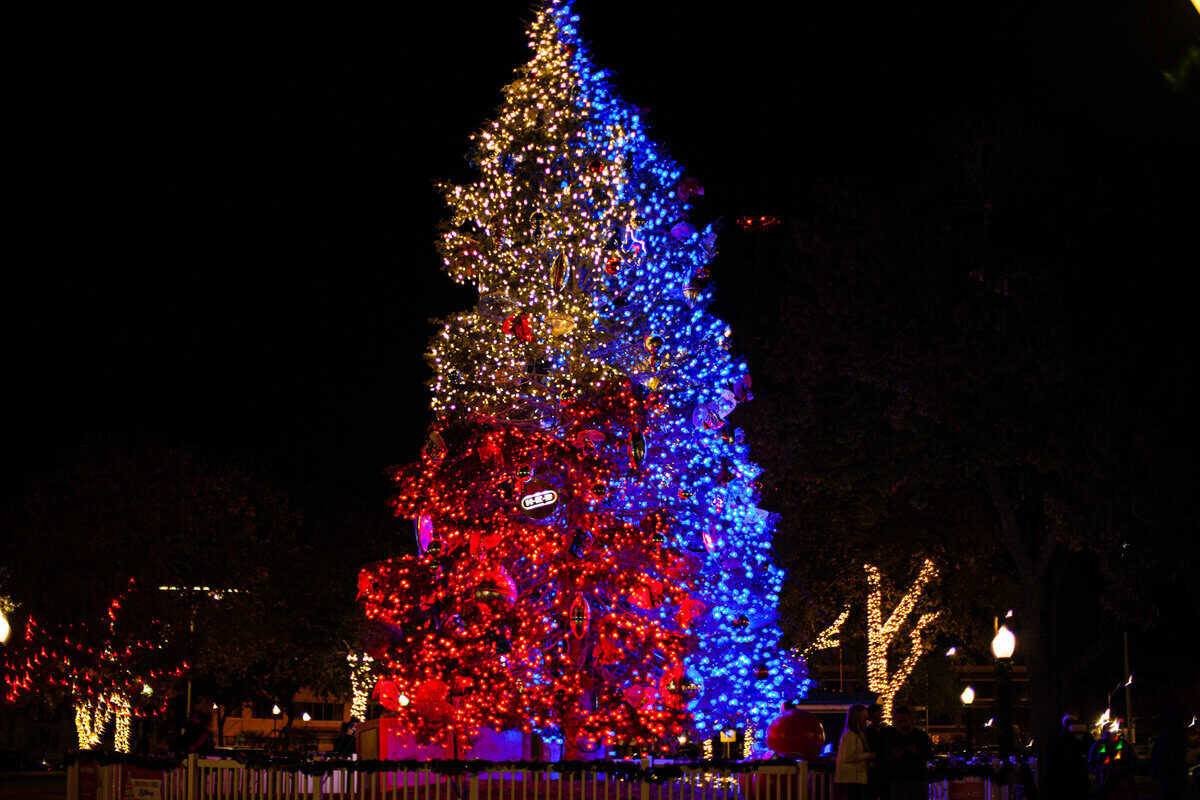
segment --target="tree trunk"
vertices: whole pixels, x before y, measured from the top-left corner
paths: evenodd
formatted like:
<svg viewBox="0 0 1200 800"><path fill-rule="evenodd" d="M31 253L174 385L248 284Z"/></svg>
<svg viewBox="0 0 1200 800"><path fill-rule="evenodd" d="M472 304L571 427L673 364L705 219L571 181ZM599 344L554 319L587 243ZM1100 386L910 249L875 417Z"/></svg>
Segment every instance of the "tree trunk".
<svg viewBox="0 0 1200 800"><path fill-rule="evenodd" d="M1022 621L1023 639L1029 644L1022 648L1029 675L1031 735L1034 740L1039 788L1050 785L1049 776L1052 765L1048 758L1050 744L1057 732L1058 698L1055 690L1052 624L1047 624L1054 599L1048 594L1049 587L1036 580L1024 585L1024 617Z"/></svg>
<svg viewBox="0 0 1200 800"><path fill-rule="evenodd" d="M1021 652L1027 667L1030 686L1032 736L1037 756L1037 780L1039 788L1050 785L1049 775L1053 765L1048 761L1049 746L1057 732L1057 720L1059 705L1055 683L1054 613L1056 598L1055 585L1051 578L1051 570L1058 545L1052 531L1046 528L1041 512L1041 495L1036 494L1024 504L1035 513L1026 514L1014 504L1006 482L995 467L986 467L984 473L990 495L999 517L1002 539L1015 564L1023 595L1022 641Z"/></svg>

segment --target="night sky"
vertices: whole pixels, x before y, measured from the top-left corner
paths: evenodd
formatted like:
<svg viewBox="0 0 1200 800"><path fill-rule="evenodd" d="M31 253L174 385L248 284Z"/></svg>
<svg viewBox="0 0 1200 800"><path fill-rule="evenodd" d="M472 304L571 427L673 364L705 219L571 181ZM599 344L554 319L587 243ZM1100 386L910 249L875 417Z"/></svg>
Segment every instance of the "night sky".
<svg viewBox="0 0 1200 800"><path fill-rule="evenodd" d="M87 435L107 432L245 457L302 496L301 506L382 505L387 495L382 468L415 457L428 420L422 353L432 318L472 305L474 297L439 273L433 245L442 207L432 182L466 178L467 137L488 118L513 68L525 60L526 3L422 4L421 12L336 20L229 16L38 19L10 31L22 50L9 99L14 245L10 246L4 295L9 407L8 490L53 464ZM1173 67L1200 20L1187 0L1149 4L929 4L880 11L871 4L726 4L706 13L699 4L579 1L577 6L595 63L614 70L619 93L647 111L653 135L706 186L709 215L798 214L794 199L815 176L863 174L879 181L910 179L940 146L927 132L947 113L1017 101L1056 111L1094 132L1086 146L1105 148L1185 135L1156 117L1162 70ZM745 274L718 284L719 310L743 315L760 286Z"/></svg>

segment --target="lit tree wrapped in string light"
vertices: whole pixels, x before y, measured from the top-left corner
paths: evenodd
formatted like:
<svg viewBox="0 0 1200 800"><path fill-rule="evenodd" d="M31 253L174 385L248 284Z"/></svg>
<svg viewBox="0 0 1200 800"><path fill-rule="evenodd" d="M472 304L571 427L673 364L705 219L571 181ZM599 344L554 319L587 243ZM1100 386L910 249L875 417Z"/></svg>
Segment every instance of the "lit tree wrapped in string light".
<svg viewBox="0 0 1200 800"><path fill-rule="evenodd" d="M772 516L757 506L759 468L750 461L742 433L726 421L735 406L751 398L748 367L731 355L729 326L705 311L712 298L707 265L716 253L716 230L689 221L693 201L704 190L650 140L637 112L614 96L603 73L588 62L569 3L545 3L529 28L533 59L518 70L494 119L473 137L477 180L444 188L451 215L438 245L448 274L480 292L476 308L450 317L431 343L432 406L437 418L422 466L432 481L425 497L448 497L463 487L439 487L438 481L466 480L476 491L514 485L513 465L528 467L559 496L560 511L541 520L521 522L524 542L506 558L531 558L533 541L570 542L586 513L592 524L582 526L595 545L580 563L601 562L605 570L566 569L553 581L559 610L572 574L645 574L665 587L640 617L662 626L663 642L686 632L692 644L658 648L636 672L643 686L659 685L665 716L597 708L583 714L582 737L591 742L606 718L617 728L602 739L631 740L656 736L677 711L662 693L684 693L692 724L702 732L749 723L764 731L784 700L802 696L808 685L801 663L780 650L776 606L783 577L771 554ZM538 731L571 726L562 698L597 704L608 690L574 686L513 643L509 675L488 678L512 692L513 714L527 707ZM467 496L431 511L403 486L396 510L420 518L441 546L471 560L454 574L465 592L497 558L482 531L474 549L449 543L481 520ZM417 587L443 586L407 562L374 573L368 594L403 598L400 603L367 603L384 616L402 614ZM474 475L458 474L430 458L460 459L455 447L492 452L497 441L505 467ZM689 585L664 578L658 553L696 554ZM589 449L588 477L603 476L604 494L587 494L567 475L569 463ZM603 556L636 530L649 542L634 561L607 563ZM511 496L499 524L510 530L521 497ZM619 607L607 586L608 602L584 591L588 606ZM513 614L523 602L523 579L503 564L517 588ZM447 431L465 424L472 433L451 446ZM594 660L597 647L589 645L581 657ZM416 482L413 472L403 471L401 481ZM605 531L623 532L610 542Z"/></svg>
<svg viewBox="0 0 1200 800"><path fill-rule="evenodd" d="M130 752L131 718L157 715L166 710L169 684L184 674L187 664L173 659L165 637L165 627L152 618L133 625L122 623L131 605L138 606L139 595L132 580L129 589L111 601L99 625L73 625L56 632L46 630L31 616L26 619L22 639L10 643L4 664L5 700L14 703L23 696L65 691L73 702L79 749L91 749L99 745L111 723L114 733L114 750Z"/></svg>
<svg viewBox="0 0 1200 800"><path fill-rule="evenodd" d="M926 557L916 578L884 622L882 608L882 575L878 568L869 564L864 565L868 581L867 610L868 657L867 667L869 688L878 694L885 722L890 724L895 696L906 681L925 651L924 631L942 614L940 610L920 614L909 631L909 652L894 671L889 674L888 651L894 640L921 598L927 585L938 576L935 563Z"/></svg>

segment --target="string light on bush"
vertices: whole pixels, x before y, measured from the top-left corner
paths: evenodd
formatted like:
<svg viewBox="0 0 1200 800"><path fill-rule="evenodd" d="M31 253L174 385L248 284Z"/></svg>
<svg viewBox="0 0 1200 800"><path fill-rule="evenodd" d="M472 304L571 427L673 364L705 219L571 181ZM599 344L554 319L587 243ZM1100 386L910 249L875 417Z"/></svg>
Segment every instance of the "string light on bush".
<svg viewBox="0 0 1200 800"><path fill-rule="evenodd" d="M121 753L131 753L131 711L128 699L120 695L114 695L111 699L112 715L114 722L114 751Z"/></svg>
<svg viewBox="0 0 1200 800"><path fill-rule="evenodd" d="M137 627L124 624L125 611L141 596L135 582L131 580L126 590L111 600L99 623L78 624L47 630L32 616L26 617L24 635L17 645L6 648L3 669L6 699L12 702L24 694L58 689L70 694L75 712L75 724L79 749L91 749L100 742L111 720L114 724L115 747L128 748L131 717L160 714L167 708L168 692L154 690L186 674L186 662L177 662L169 656L164 628L158 619L143 620Z"/></svg>
<svg viewBox="0 0 1200 800"><path fill-rule="evenodd" d="M101 743L104 732L113 716L113 708L103 699L97 699L90 701L76 701L75 708L75 724L79 749L84 750L92 749Z"/></svg>
<svg viewBox="0 0 1200 800"><path fill-rule="evenodd" d="M938 574L935 563L927 558L923 563L917 577L904 594L885 622L882 617L882 576L879 569L869 564L864 565L868 583L867 613L868 651L868 687L879 695L878 701L883 709L884 721L890 725L894 698L915 667L925 649L922 632L942 613L938 611L922 614L913 625L909 635L910 649L902 662L889 677L888 670L888 650L920 599L926 587Z"/></svg>

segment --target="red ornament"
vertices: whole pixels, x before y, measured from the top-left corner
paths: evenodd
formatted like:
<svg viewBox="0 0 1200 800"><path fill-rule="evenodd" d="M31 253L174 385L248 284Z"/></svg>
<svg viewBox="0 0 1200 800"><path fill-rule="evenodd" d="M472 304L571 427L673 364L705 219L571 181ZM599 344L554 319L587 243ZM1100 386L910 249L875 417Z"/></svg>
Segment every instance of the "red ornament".
<svg viewBox="0 0 1200 800"><path fill-rule="evenodd" d="M515 602L517 595L517 590L513 580L507 571L500 565L495 565L484 574L474 591L475 600L482 611L501 604L510 605Z"/></svg>
<svg viewBox="0 0 1200 800"><path fill-rule="evenodd" d="M614 254L607 257L605 264L605 272L609 275L615 275L620 270L621 264L621 258Z"/></svg>
<svg viewBox="0 0 1200 800"><path fill-rule="evenodd" d="M703 687L690 676L681 664L674 664L666 669L660 678L659 689L664 704L667 708L678 711L685 710L698 700L703 691Z"/></svg>
<svg viewBox="0 0 1200 800"><path fill-rule="evenodd" d="M392 711L398 711L401 707L399 699L401 694L395 682L388 679L381 679L376 684L372 693L374 699L386 708Z"/></svg>
<svg viewBox="0 0 1200 800"><path fill-rule="evenodd" d="M529 315L525 314L511 315L505 318L502 324L502 331L508 335L515 335L521 342L530 343L533 339L533 333Z"/></svg>
<svg viewBox="0 0 1200 800"><path fill-rule="evenodd" d="M800 709L791 709L786 711L773 721L768 730L766 743L768 748L774 751L779 757L798 758L809 760L814 759L819 756L825 742L825 733L820 721L814 714Z"/></svg>
<svg viewBox="0 0 1200 800"><path fill-rule="evenodd" d="M432 678L425 681L417 687L411 700L413 708L419 715L432 722L440 722L449 719L453 713L453 709L447 701L449 686L438 678Z"/></svg>
<svg viewBox="0 0 1200 800"><path fill-rule="evenodd" d="M651 610L661 605L663 598L663 582L653 579L645 578L632 591L629 598L632 605L643 610Z"/></svg>
<svg viewBox="0 0 1200 800"><path fill-rule="evenodd" d="M570 608L570 628L573 635L576 639L582 639L587 633L590 623L590 605L581 592L576 597Z"/></svg>
<svg viewBox="0 0 1200 800"><path fill-rule="evenodd" d="M694 620L700 617L707 608L706 604L699 600L689 595L682 600L676 618L677 622L681 628L686 629L690 628Z"/></svg>

